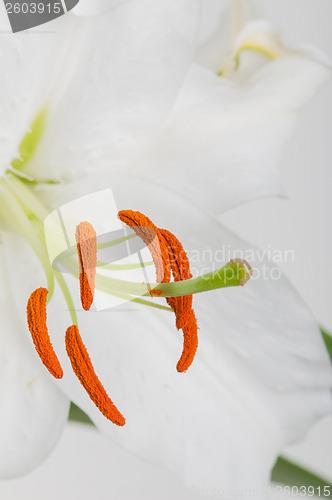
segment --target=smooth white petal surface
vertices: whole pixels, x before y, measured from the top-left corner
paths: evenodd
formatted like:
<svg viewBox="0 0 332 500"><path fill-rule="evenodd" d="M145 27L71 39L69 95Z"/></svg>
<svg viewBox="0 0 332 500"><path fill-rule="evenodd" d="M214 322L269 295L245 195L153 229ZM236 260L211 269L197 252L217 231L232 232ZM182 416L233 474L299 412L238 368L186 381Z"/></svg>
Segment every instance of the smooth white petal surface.
<svg viewBox="0 0 332 500"><path fill-rule="evenodd" d="M195 59L200 64L216 73L220 70L226 57L228 57L232 49L235 39L245 24L254 18L256 13L256 8L253 4L252 0L235 0L231 1L225 0L210 0L202 2L199 43Z"/></svg>
<svg viewBox="0 0 332 500"><path fill-rule="evenodd" d="M74 16L77 21L73 34L75 59L70 57L71 67L65 83L60 82L61 88L53 97L47 127L36 156L27 169L30 174L39 178L71 179L86 172L95 172L108 169L122 168L144 148L148 140L156 133L155 129L165 120L178 94L194 55L199 15L199 0L172 0L166 3L162 0L139 0L126 3L104 15L90 18Z"/></svg>
<svg viewBox="0 0 332 500"><path fill-rule="evenodd" d="M120 209L132 208L147 214L157 225L168 228L180 238L191 259L194 275L222 265L223 252L237 258L240 251L255 268L255 275L244 288L226 289L194 296L194 305L200 328L198 353L192 366L186 374L179 374L174 370L182 348L182 336L175 328L173 314L128 304L123 309L97 313L79 312L80 331L98 375L114 401L127 419L126 427L119 428L108 422L93 405L72 372L63 347L63 333L68 325L67 313L63 305L63 316L59 314L60 298L49 305L49 322L53 340L65 371L63 391L90 415L98 427L120 444L138 455L165 465L181 477L189 485L199 489L214 488L228 492L246 488L255 489L255 498L264 498L264 492L274 460L284 444L300 438L313 423L332 409L330 394L332 375L329 359L318 328L310 313L284 277L275 280L275 266L204 213L172 192L139 180L123 177L110 180L95 178L66 188L48 187L43 194L53 209L58 203L108 185L112 186Z"/></svg>
<svg viewBox="0 0 332 500"><path fill-rule="evenodd" d="M196 51L195 60L213 71L217 72L223 60L228 54L232 31L232 15L230 2L226 0L212 0L208 2L201 2L201 14L197 53Z"/></svg>
<svg viewBox="0 0 332 500"><path fill-rule="evenodd" d="M280 162L283 146L294 128L296 115L331 75L331 71L326 65L303 55L289 55L266 64L244 85L221 78L198 66L192 67L172 115L164 131L147 152L135 164L132 170L147 178L152 178L159 183L170 187L216 214L238 204L258 197L281 194Z"/></svg>
<svg viewBox="0 0 332 500"><path fill-rule="evenodd" d="M277 57L283 56L287 51L285 46L282 41L280 36L266 20L257 20L249 23L243 28L236 39L234 44L233 51L235 52L243 46L258 47L266 48L266 50L272 53ZM291 52L291 48L288 51Z"/></svg>
<svg viewBox="0 0 332 500"><path fill-rule="evenodd" d="M0 315L1 319L0 340L0 440L0 479L15 477L25 474L39 465L49 454L57 442L68 417L69 401L67 397L54 382L40 361L29 340L29 334L26 323L22 322L18 315L11 295L5 270L2 265L1 274L1 294ZM3 257L1 252L1 265L3 262Z"/></svg>
<svg viewBox="0 0 332 500"><path fill-rule="evenodd" d="M108 11L128 2L132 1L134 0L79 0L78 5L74 8L73 13L84 16L99 15L104 14Z"/></svg>
<svg viewBox="0 0 332 500"><path fill-rule="evenodd" d="M0 60L1 89L0 138L0 176L9 167L13 159L19 156L19 146L22 139L28 131L33 120L41 109L45 107L53 88L55 75L58 69L58 63L61 58L65 34L60 40L56 32L48 31L44 28L37 28L32 31L12 34L4 5L2 1L0 7L0 23L1 37ZM52 26L55 31L62 25L63 20L53 21ZM66 19L66 24L72 24Z"/></svg>

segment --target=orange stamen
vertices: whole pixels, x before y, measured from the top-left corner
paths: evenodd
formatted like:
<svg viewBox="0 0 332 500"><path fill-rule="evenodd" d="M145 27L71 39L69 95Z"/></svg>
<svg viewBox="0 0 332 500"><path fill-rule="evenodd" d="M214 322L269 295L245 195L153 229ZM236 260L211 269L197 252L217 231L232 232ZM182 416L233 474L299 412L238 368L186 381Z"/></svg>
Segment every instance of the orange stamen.
<svg viewBox="0 0 332 500"><path fill-rule="evenodd" d="M156 268L156 281L165 283L170 281L170 268L167 249L164 240L161 236L158 229L149 218L137 211L127 210L123 210L118 213L119 219L134 230L137 235L142 239L149 249Z"/></svg>
<svg viewBox="0 0 332 500"><path fill-rule="evenodd" d="M63 371L52 345L49 335L47 325L46 298L47 300L48 290L44 288L38 288L31 294L27 304L27 317L28 325L32 338L33 342L41 360L50 373L56 378L59 379L63 377Z"/></svg>
<svg viewBox="0 0 332 500"><path fill-rule="evenodd" d="M97 244L96 233L93 227L89 222L85 221L80 223L76 228L76 238L80 272L79 278L80 280L80 291L82 307L86 310L89 310L92 304L94 296L97 258Z"/></svg>
<svg viewBox="0 0 332 500"><path fill-rule="evenodd" d="M176 325L178 329L182 328L184 337L183 351L180 359L177 365L177 369L180 373L186 371L192 363L198 347L198 332L197 321L192 307L193 295L179 297L171 297L167 298L167 302L173 309L176 315ZM178 281L191 278L192 276L188 257L180 241L170 231L163 229L159 229L166 242L174 281Z"/></svg>
<svg viewBox="0 0 332 500"><path fill-rule="evenodd" d="M184 327L182 327L184 339L183 349L181 357L177 364L177 372L185 372L191 365L195 356L197 350L198 344L198 330L197 321L193 309L191 309L188 321Z"/></svg>
<svg viewBox="0 0 332 500"><path fill-rule="evenodd" d="M108 395L102 384L98 378L95 372L88 353L79 333L78 327L75 324L67 329L65 340L67 353L71 362L73 370L91 399L105 417L121 427L125 424L125 419L123 416L118 410Z"/></svg>
<svg viewBox="0 0 332 500"><path fill-rule="evenodd" d="M189 260L183 247L179 240L169 231L164 229L159 229L160 232L165 240L166 243L174 281L179 281L192 278L192 273L191 275ZM188 321L192 305L192 295L177 297L171 297L167 299L168 304L172 307L176 315L176 325L178 329L183 328Z"/></svg>
<svg viewBox="0 0 332 500"><path fill-rule="evenodd" d="M119 212L118 216L120 220L130 226L149 248L156 267L157 282L170 282L170 268L175 281L189 279L192 277L188 257L179 240L170 232L164 229L160 229L155 226L149 218L139 212L128 210ZM176 316L176 327L183 330L184 341L182 354L176 368L180 372L186 371L190 366L196 353L198 345L198 332L197 321L192 306L192 295L180 297L167 297L167 301L174 311ZM160 290L151 290L149 295L161 295ZM156 236L157 234L159 245L156 243Z"/></svg>

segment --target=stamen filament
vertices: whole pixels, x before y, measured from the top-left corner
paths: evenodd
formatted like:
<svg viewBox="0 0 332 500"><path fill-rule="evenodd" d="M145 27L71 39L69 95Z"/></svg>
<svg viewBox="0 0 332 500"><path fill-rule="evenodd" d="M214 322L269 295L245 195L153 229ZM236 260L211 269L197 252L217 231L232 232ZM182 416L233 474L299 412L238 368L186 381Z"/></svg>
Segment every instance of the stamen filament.
<svg viewBox="0 0 332 500"><path fill-rule="evenodd" d="M40 233L39 226L34 225L29 218L16 198L8 188L4 179L0 179L0 198L3 202L0 205L0 213L4 218L4 220L9 220L12 225L26 240L40 261L44 270L47 280L47 287L49 292L48 299L48 303L52 296L54 289L54 279L51 265L49 261L44 239L44 235Z"/></svg>
<svg viewBox="0 0 332 500"><path fill-rule="evenodd" d="M43 222L46 217L47 217L48 213L44 206L42 204L29 188L25 185L24 181L20 180L16 175L12 174L6 174L3 178L6 182L12 193L23 206L24 210L27 215L29 212Z"/></svg>
<svg viewBox="0 0 332 500"><path fill-rule="evenodd" d="M119 238L115 240L112 240L108 242L99 243L97 247L99 248L97 249L102 249L109 248L113 246L137 237L137 235L135 234L130 234L123 237Z"/></svg>
<svg viewBox="0 0 332 500"><path fill-rule="evenodd" d="M106 288L97 287L97 289L101 291L110 295L130 301L162 310L165 310L169 312L173 312L173 309L169 307L165 306L162 305L152 301L146 300L139 298L123 293L112 291Z"/></svg>
<svg viewBox="0 0 332 500"><path fill-rule="evenodd" d="M63 371L52 345L49 335L47 325L46 300L47 298L48 290L44 288L39 288L30 295L27 306L27 315L28 325L32 338L33 342L41 360L44 365L53 376L58 379L63 378Z"/></svg>
<svg viewBox="0 0 332 500"><path fill-rule="evenodd" d="M97 267L102 267L104 271L105 270L113 270L118 271L134 269L138 269L142 267L142 263L126 264L108 264L104 262L100 261L97 261ZM144 262L144 267L150 266L154 264L153 261L147 261L149 262Z"/></svg>
<svg viewBox="0 0 332 500"><path fill-rule="evenodd" d="M73 246L63 251L58 252L61 254L53 261L53 266L61 262L68 270L73 268L75 262L72 258L73 256L77 256L77 246ZM106 242L101 243L97 243L97 250L108 248L137 237L137 234L131 234L124 237L113 240ZM102 262L97 265L105 266Z"/></svg>
<svg viewBox="0 0 332 500"><path fill-rule="evenodd" d="M91 399L105 417L121 427L125 424L125 419L113 403L97 376L95 372L86 348L82 340L77 326L73 325L67 329L65 338L66 344L66 349L72 365L73 370Z"/></svg>
<svg viewBox="0 0 332 500"><path fill-rule="evenodd" d="M61 289L65 299L68 306L68 308L71 318L73 324L78 325L78 321L73 301L67 285L65 280L60 272L54 271L55 277Z"/></svg>

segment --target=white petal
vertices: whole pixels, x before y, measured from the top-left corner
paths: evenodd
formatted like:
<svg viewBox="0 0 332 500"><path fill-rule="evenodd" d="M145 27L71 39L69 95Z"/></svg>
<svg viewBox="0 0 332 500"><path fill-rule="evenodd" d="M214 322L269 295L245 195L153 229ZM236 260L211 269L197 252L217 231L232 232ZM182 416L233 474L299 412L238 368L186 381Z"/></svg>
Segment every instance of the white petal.
<svg viewBox="0 0 332 500"><path fill-rule="evenodd" d="M66 423L69 409L69 400L56 385L40 361L29 340L29 334L26 323L21 323L12 301L4 269L1 280L1 288L5 288L6 292L0 306L1 325L0 340L0 437L1 446L0 463L0 479L9 478L25 474L40 464L49 454L57 442Z"/></svg>
<svg viewBox="0 0 332 500"><path fill-rule="evenodd" d="M332 375L329 359L318 328L310 313L284 277L274 278L276 271L274 265L201 211L175 194L150 183L124 177L107 181L112 187L120 209L131 208L147 214L157 225L168 228L179 237L190 255L194 274L222 265L224 258L251 255L250 263L261 273L259 279L251 279L244 288L226 289L194 296L194 305L200 328L198 353L192 367L184 374L176 374L175 367L182 348L182 335L175 330L173 314L128 304L125 309L99 313L79 313L80 331L98 375L114 401L127 419L126 427L119 428L107 422L91 403L84 390L66 369L63 390L87 412L98 426L116 442L143 458L163 464L181 477L187 485L199 488L236 489L255 488L255 498L264 498L263 490L269 479L269 472L278 453L284 444L299 438L320 417L331 411L330 391ZM98 187L93 177L90 183L79 183L77 195ZM55 314L50 304L50 321L53 332L61 320L58 309ZM47 190L49 200L59 192L59 188L50 186ZM76 188L70 186L59 194L75 196ZM108 183L104 177L103 186Z"/></svg>
<svg viewBox="0 0 332 500"><path fill-rule="evenodd" d="M234 42L241 29L247 22L255 17L256 9L251 0L234 0L231 2L224 0L210 0L207 2L202 2L202 8L198 48L196 55L196 61L202 65L216 73L221 69L224 61L232 50Z"/></svg>
<svg viewBox="0 0 332 500"><path fill-rule="evenodd" d="M264 20L258 20L247 24L239 34L234 44L233 50L235 52L245 45L264 47L269 48L278 58L288 52L286 48L277 32L273 29L270 23Z"/></svg>
<svg viewBox="0 0 332 500"><path fill-rule="evenodd" d="M176 106L164 132L147 153L135 162L135 172L169 186L216 214L236 205L258 197L281 194L280 161L282 150L294 127L296 115L330 76L330 69L325 65L305 56L289 55L269 63L252 77L247 84L243 85L220 78L197 66L191 69Z"/></svg>
<svg viewBox="0 0 332 500"><path fill-rule="evenodd" d="M62 54L62 47L56 31L64 22L71 25L67 15L66 20L53 21L52 27L55 32L38 29L32 31L12 34L8 22L8 18L3 2L0 3L0 11L1 48L0 53L1 89L2 97L0 119L0 176L9 167L13 159L19 156L19 145L37 114L45 107L54 83L55 75L58 69L58 64Z"/></svg>
<svg viewBox="0 0 332 500"><path fill-rule="evenodd" d="M84 16L99 15L104 14L110 10L116 8L124 3L128 2L133 0L79 0L79 2L75 8L74 7L73 13Z"/></svg>
<svg viewBox="0 0 332 500"><path fill-rule="evenodd" d="M211 70L217 72L220 68L223 60L228 55L231 36L232 25L231 14L231 4L227 1L214 0L207 2L202 2L201 7L201 15L198 46L195 58L197 62L207 67Z"/></svg>
<svg viewBox="0 0 332 500"><path fill-rule="evenodd" d="M72 178L84 172L95 172L99 170L120 168L140 151L156 132L156 128L165 118L178 94L194 54L199 11L198 0L173 0L166 3L162 0L142 0L135 2L128 2L102 16L90 18L79 17L75 34L75 43L79 50L75 60L71 60L70 81L67 81L62 93L54 98L46 132L34 160L26 170L39 178Z"/></svg>

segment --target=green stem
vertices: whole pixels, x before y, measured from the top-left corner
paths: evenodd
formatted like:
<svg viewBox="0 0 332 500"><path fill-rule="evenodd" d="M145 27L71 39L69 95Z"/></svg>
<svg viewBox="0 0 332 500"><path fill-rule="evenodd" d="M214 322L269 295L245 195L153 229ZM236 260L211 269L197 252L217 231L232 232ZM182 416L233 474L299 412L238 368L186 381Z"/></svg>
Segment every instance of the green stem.
<svg viewBox="0 0 332 500"><path fill-rule="evenodd" d="M174 312L172 308L150 301L138 298L131 295L126 294L114 291L115 290L104 289L100 287L96 287L98 288L98 290L113 296L124 299L128 301L135 302L144 305L159 309L168 311L169 312Z"/></svg>
<svg viewBox="0 0 332 500"><path fill-rule="evenodd" d="M143 284L115 279L98 275L96 277L96 286L100 286L103 289L107 289L114 290L121 293L126 293L137 296L150 296L150 290L156 290L160 292L163 297L173 297L189 295L210 291L216 289L244 285L251 275L251 270L248 264L244 260L236 259L230 261L224 266L216 271L209 272L199 277L181 281L169 283L157 283Z"/></svg>
<svg viewBox="0 0 332 500"><path fill-rule="evenodd" d="M28 215L29 212L43 222L46 217L47 217L48 213L44 206L42 204L29 188L27 187L23 181L19 179L16 175L12 174L7 174L3 177L12 193L23 206L25 213Z"/></svg>
<svg viewBox="0 0 332 500"><path fill-rule="evenodd" d="M68 306L68 308L71 318L73 325L79 326L78 325L78 321L73 301L71 296L67 285L65 280L60 272L54 271L55 276L62 291Z"/></svg>
<svg viewBox="0 0 332 500"><path fill-rule="evenodd" d="M14 226L19 234L22 234L35 253L40 261L44 270L47 280L47 284L49 292L48 297L48 303L52 296L54 289L54 281L52 268L49 261L43 234L42 235L38 225L34 224L36 221L32 216L28 216L17 199L12 193L4 179L0 179L0 199L3 203L0 203L0 214Z"/></svg>
<svg viewBox="0 0 332 500"><path fill-rule="evenodd" d="M315 474L288 460L283 457L279 457L272 471L271 480L276 483L300 488L301 486L305 488L307 493L313 496L314 493L316 497L332 498L332 485L327 480L323 479ZM310 491L307 490L310 486ZM325 488L325 494L324 494L324 486Z"/></svg>
<svg viewBox="0 0 332 500"><path fill-rule="evenodd" d="M332 363L332 336L325 330L321 328L321 332L328 352L330 357Z"/></svg>
<svg viewBox="0 0 332 500"><path fill-rule="evenodd" d="M86 414L76 405L72 402L70 406L70 409L68 419L69 421L82 423L92 425L94 425L92 421L87 414Z"/></svg>

